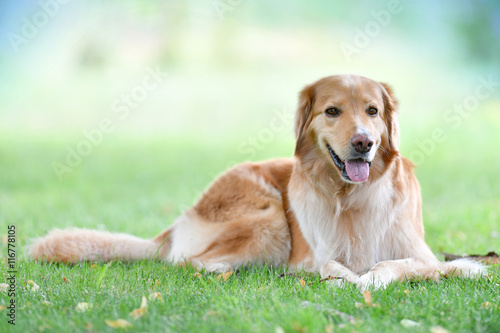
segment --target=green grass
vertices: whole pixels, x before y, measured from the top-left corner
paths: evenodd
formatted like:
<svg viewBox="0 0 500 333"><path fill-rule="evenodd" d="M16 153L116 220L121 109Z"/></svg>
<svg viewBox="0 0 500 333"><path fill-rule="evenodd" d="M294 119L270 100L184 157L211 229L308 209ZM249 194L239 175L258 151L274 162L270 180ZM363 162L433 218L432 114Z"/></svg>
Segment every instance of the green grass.
<svg viewBox="0 0 500 333"><path fill-rule="evenodd" d="M113 331L104 323L106 319L124 318L134 326L129 330L137 332L183 331L187 332L274 331L276 327L281 327L286 331L305 331L312 332L325 331L330 325L332 332L345 325L344 332L356 331L373 332L404 330L399 321L403 319L410 319L422 325L414 332L428 332L430 327L439 325L453 332L468 332L472 331L493 332L499 328L499 308L493 305L487 308L481 305L486 302L498 303L498 285L488 280L476 281L453 279L439 283L403 283L390 285L386 290L372 292L374 307L365 306L362 294L352 287L337 290L325 283L319 283L318 278L303 274L304 281L312 284L302 287L296 277L279 278L280 270L268 268L252 268L241 270L224 281L218 281L210 275L195 278L193 269L184 269L153 262L141 262L133 264L112 263L101 284L96 278L103 270L103 265L82 264L72 267L53 265L34 265L24 261L20 267L24 278L36 281L40 286L40 291L26 291L22 282L19 288L21 292L18 302L23 305L18 316L18 325L25 329L55 331L85 331L89 322L94 331ZM131 318L130 312L140 306L142 295L147 296L160 291L162 300L149 301L147 313L136 321ZM80 301L94 305L91 309L83 313L76 312L75 307ZM352 316L354 323L349 320L346 316Z"/></svg>
<svg viewBox="0 0 500 333"><path fill-rule="evenodd" d="M500 269L492 267L490 279L472 280L454 278L437 283L394 283L386 289L372 292L374 306L365 306L362 293L352 287L334 288L312 275L298 274L308 284L302 287L295 276L278 277L284 269L252 267L238 271L225 281L216 281L216 275L194 276L194 269L174 267L158 262L80 264L72 266L33 263L26 258L25 246L51 229L75 226L130 233L142 237L152 237L168 226L180 212L190 206L214 177L225 169L229 161L242 159L236 147L245 137L228 140L173 139L163 136L136 138L117 135L104 140L80 165L59 181L51 167L51 162L64 160L66 146L75 145L81 138L77 136L62 137L41 135L16 141L9 133L3 134L0 152L0 235L5 236L9 224L17 225L18 272L16 329L21 332L45 331L50 332L108 332L120 330L107 326L106 320L127 319L133 326L124 331L137 332L191 331L202 332L266 331L305 332L401 332L427 332L438 325L452 332L500 332ZM497 174L500 164L483 145L481 149L464 139L479 131L484 141L498 142L498 120L490 122L473 122L454 133L417 169L423 192L426 239L434 252L468 253L499 252L500 180ZM258 152L256 159L291 155L293 147L292 138L274 140ZM135 321L129 313L140 307L142 297L155 292L161 293L162 300L149 301L146 314ZM10 328L3 309L0 321L0 332ZM74 309L82 301L93 305L85 313ZM404 319L414 320L419 326L406 329L400 322ZM3 291L0 295L0 304L8 305L9 298ZM412 152L414 135L402 152ZM4 264L7 251L2 241L1 252ZM33 281L41 288L33 292L29 281Z"/></svg>

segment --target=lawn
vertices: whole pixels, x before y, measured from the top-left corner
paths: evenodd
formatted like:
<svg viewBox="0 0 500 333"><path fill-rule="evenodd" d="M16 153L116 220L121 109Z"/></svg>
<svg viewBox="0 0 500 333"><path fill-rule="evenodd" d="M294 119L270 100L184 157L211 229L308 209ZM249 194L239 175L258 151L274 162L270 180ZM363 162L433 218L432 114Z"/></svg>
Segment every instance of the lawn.
<svg viewBox="0 0 500 333"><path fill-rule="evenodd" d="M297 94L304 85L329 74L354 73L392 84L401 106L402 155L414 157L422 192L426 240L434 253L479 254L500 250L500 111L497 51L499 9L495 2L465 3L426 1L403 2L392 15L385 14L397 2L331 2L173 1L72 2L46 1L2 4L0 67L0 262L0 331L37 332L345 332L500 332L500 266L491 266L488 278L396 283L370 293L373 301L352 286L337 289L309 274L283 275L285 268L249 267L228 276L205 274L159 262L112 263L83 263L76 265L36 264L27 257L27 245L54 228L81 227L153 237L170 225L178 215L192 205L215 177L236 162L293 156L293 119ZM70 169L59 169L72 153L109 117L115 130L106 131ZM1 288L8 280L8 239L16 240L16 295L13 299ZM28 21L43 19L42 9L56 13L35 32ZM11 46L12 33L30 33L17 51ZM16 327L7 323L10 300L16 301ZM133 104L124 104L124 96L147 89ZM215 8L218 3L229 3L222 18ZM162 74L157 86L150 78L151 71ZM356 54L345 55L345 45L356 46ZM10 225L16 225L15 238L8 238Z"/></svg>
<svg viewBox="0 0 500 333"><path fill-rule="evenodd" d="M229 161L241 159L237 141L210 139L201 141L184 137L174 139L161 135L140 137L113 135L94 148L81 164L58 179L52 167L53 161L64 161L67 147L77 143L82 136L32 135L16 141L13 133L2 134L0 188L3 272L6 277L7 225L16 224L17 273L16 298L16 329L21 332L110 332L114 331L147 332L182 331L211 332L258 331L273 332L401 332L500 332L500 269L492 266L489 279L472 280L455 278L438 282L396 283L383 290L372 291L372 305L367 304L362 293L352 287L334 288L314 275L280 276L284 268L254 267L243 269L224 279L215 275L198 275L193 269L174 267L164 263L146 261L135 263L84 263L73 266L34 263L27 258L25 248L33 238L42 235L52 228L75 226L130 233L142 237L152 237L170 224L180 212L190 206L214 177L225 169ZM470 122L457 132L449 131L447 140L425 159L417 170L422 187L427 241L435 253L442 251L454 253L482 253L492 250L499 251L500 180L497 174L500 167L498 158L492 158L486 144L478 146L466 138L482 132L481 142L498 142L498 117L489 122L481 118ZM293 144L292 137L276 140L257 152L256 160L277 156L291 156ZM425 131L411 135L402 152L411 153L416 147L411 143L426 135ZM0 331L13 328L7 322L7 309L3 309ZM5 292L1 292L0 304L7 305L10 299ZM123 329L111 327L119 324L118 319L126 320L129 326ZM145 296L147 308L140 308ZM486 110L482 115L491 117Z"/></svg>

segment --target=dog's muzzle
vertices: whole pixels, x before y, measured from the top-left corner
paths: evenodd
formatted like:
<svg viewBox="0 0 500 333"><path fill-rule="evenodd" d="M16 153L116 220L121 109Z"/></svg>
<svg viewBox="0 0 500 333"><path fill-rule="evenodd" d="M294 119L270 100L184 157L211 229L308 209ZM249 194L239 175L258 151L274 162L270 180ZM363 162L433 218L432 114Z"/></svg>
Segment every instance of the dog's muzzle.
<svg viewBox="0 0 500 333"><path fill-rule="evenodd" d="M336 154L329 144L326 145L328 149L331 157L335 165L340 171L342 177L346 180L352 182L364 182L368 179L369 175L369 169L372 163L371 161L367 161L362 158L343 160Z"/></svg>

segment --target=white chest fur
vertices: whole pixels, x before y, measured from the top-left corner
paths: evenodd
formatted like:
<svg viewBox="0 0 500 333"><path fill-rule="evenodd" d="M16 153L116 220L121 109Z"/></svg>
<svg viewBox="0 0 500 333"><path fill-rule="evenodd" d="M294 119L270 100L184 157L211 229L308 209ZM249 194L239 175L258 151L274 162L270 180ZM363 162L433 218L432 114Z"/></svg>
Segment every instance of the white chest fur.
<svg viewBox="0 0 500 333"><path fill-rule="evenodd" d="M303 234L312 249L317 263L319 267L330 260L334 260L343 264L355 272L360 273L365 271L381 260L393 259L395 250L391 248L389 231L396 218L395 208L392 199L393 189L390 182L383 182L385 186L381 186L382 178L376 183L357 185L349 195L340 196L333 193L329 196L325 190L302 178L302 180L291 183L289 195L291 207L296 216Z"/></svg>

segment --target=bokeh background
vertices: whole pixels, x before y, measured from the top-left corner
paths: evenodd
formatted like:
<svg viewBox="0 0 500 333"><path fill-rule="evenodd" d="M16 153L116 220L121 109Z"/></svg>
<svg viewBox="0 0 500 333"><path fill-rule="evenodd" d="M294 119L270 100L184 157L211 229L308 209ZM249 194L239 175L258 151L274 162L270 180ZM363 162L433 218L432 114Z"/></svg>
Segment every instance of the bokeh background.
<svg viewBox="0 0 500 333"><path fill-rule="evenodd" d="M360 74L392 85L399 99L403 154L414 160L422 187L427 238L434 251L479 252L498 249L500 226L500 152L500 1L359 1L355 2L309 1L188 0L178 1L64 1L48 0L37 2L7 0L0 5L0 143L0 225L3 231L9 223L18 225L18 237L23 244L55 227L75 226L128 232L151 238L191 205L214 177L229 166L242 161L293 155L294 141L292 127L298 91L306 84L327 75L346 73Z"/></svg>

